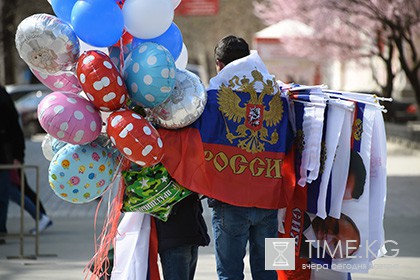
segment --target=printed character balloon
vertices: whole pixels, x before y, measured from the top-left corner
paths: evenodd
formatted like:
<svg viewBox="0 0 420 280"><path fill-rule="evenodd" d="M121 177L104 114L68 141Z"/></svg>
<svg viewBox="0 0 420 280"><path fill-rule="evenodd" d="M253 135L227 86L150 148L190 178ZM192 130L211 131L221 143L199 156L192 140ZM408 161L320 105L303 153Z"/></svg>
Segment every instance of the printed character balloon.
<svg viewBox="0 0 420 280"><path fill-rule="evenodd" d="M15 40L17 49L20 56L31 68L43 73L51 74L55 75L62 71L71 71L75 66L79 53L79 42L77 37L70 25L58 18L54 16L46 14L35 14L23 20L17 28Z"/></svg>
<svg viewBox="0 0 420 280"><path fill-rule="evenodd" d="M91 50L82 54L78 60L76 72L83 90L88 98L95 106L97 108L103 111L113 111L120 108L125 102L127 98L127 90L122 77L108 55L100 51L95 50Z"/></svg>
<svg viewBox="0 0 420 280"><path fill-rule="evenodd" d="M53 92L45 97L38 106L38 119L42 127L53 137L65 142L73 144L86 144L96 139L99 135L101 131L102 120L99 112L93 107L89 101L73 93L57 92Z"/></svg>
<svg viewBox="0 0 420 280"><path fill-rule="evenodd" d="M51 75L44 73L42 73L34 69L31 69L32 73L47 87L54 91L62 91L69 92L78 93L82 91L81 87L77 78L73 72L65 72L61 74L55 75Z"/></svg>
<svg viewBox="0 0 420 280"><path fill-rule="evenodd" d="M189 125L195 121L202 113L207 101L207 93L203 84L197 75L187 70L176 69L176 84L172 95L162 104L151 109L152 115L157 119L158 124L166 128L173 129L181 128Z"/></svg>
<svg viewBox="0 0 420 280"><path fill-rule="evenodd" d="M163 155L163 144L158 132L149 122L139 115L130 110L122 109L112 113L107 120L107 133L113 143L121 153L131 161L141 166L151 166L157 163L159 163Z"/></svg>
<svg viewBox="0 0 420 280"><path fill-rule="evenodd" d="M145 107L152 108L162 103L170 96L175 84L175 64L172 55L162 46L158 44L150 42L146 42L134 48L127 58L125 62L124 76L128 91L131 98L136 103Z"/></svg>
<svg viewBox="0 0 420 280"><path fill-rule="evenodd" d="M57 152L51 161L49 168L49 182L52 189L58 197L66 201L77 204L89 202L102 195L114 177L116 166L115 158L111 150L100 145L96 140L86 145L76 145L68 144Z"/></svg>

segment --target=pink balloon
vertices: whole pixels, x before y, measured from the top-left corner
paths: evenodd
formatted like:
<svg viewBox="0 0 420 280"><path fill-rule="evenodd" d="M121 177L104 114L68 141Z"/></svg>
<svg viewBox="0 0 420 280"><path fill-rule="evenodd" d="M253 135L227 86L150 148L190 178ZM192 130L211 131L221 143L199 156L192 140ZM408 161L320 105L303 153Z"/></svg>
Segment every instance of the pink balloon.
<svg viewBox="0 0 420 280"><path fill-rule="evenodd" d="M86 144L96 139L100 134L102 126L102 122L100 114L89 101L73 93L59 92L53 92L45 97L38 106L38 119L41 125L50 135L59 140L73 144Z"/></svg>
<svg viewBox="0 0 420 280"><path fill-rule="evenodd" d="M82 90L78 80L74 73L70 72L63 73L58 75L51 75L40 72L34 69L30 69L32 72L38 79L42 83L53 91L60 91L78 93Z"/></svg>

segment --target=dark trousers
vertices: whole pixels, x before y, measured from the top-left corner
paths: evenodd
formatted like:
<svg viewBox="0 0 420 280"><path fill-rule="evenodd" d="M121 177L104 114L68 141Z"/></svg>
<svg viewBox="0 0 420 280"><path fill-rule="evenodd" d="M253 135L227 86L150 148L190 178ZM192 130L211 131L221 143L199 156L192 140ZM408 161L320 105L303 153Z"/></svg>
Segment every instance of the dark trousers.
<svg viewBox="0 0 420 280"><path fill-rule="evenodd" d="M196 268L198 256L198 246L190 245L186 245L184 246L180 246L173 248L171 248L159 253L161 261L163 274L165 280L193 280Z"/></svg>
<svg viewBox="0 0 420 280"><path fill-rule="evenodd" d="M11 187L10 174L8 170L0 170L0 235L3 234L7 233L7 229L6 227L8 210L9 194L9 188Z"/></svg>

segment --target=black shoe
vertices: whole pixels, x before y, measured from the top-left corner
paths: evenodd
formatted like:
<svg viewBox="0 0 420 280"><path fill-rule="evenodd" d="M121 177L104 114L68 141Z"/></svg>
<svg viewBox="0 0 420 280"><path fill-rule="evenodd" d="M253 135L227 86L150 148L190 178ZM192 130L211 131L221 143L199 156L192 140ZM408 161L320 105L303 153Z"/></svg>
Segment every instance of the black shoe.
<svg viewBox="0 0 420 280"><path fill-rule="evenodd" d="M5 239L0 239L0 245L4 245L6 243Z"/></svg>

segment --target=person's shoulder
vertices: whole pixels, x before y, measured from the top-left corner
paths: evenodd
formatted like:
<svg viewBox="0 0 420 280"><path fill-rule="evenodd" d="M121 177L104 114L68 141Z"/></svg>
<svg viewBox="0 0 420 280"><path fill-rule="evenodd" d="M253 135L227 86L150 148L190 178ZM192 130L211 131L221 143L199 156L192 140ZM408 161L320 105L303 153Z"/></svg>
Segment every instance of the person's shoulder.
<svg viewBox="0 0 420 280"><path fill-rule="evenodd" d="M3 85L0 84L0 93L3 95L9 95L6 89Z"/></svg>
<svg viewBox="0 0 420 280"><path fill-rule="evenodd" d="M0 96L2 103L8 102L7 103L13 104L13 101L11 97L7 91L4 86L0 85Z"/></svg>

